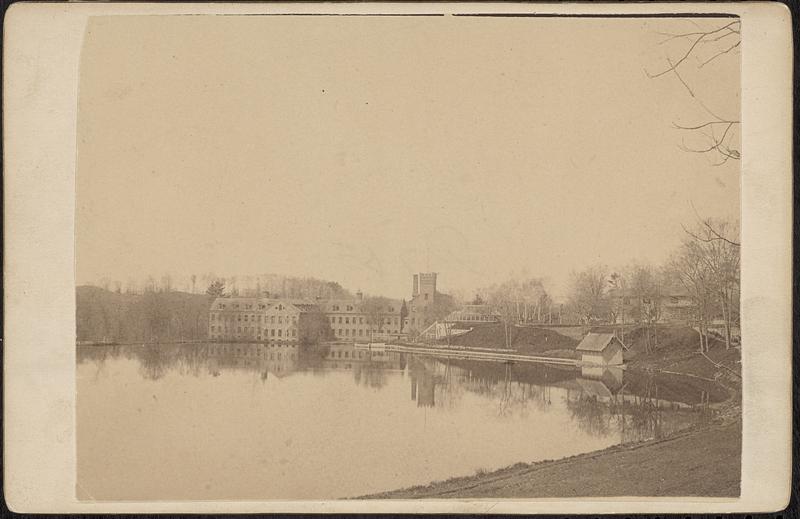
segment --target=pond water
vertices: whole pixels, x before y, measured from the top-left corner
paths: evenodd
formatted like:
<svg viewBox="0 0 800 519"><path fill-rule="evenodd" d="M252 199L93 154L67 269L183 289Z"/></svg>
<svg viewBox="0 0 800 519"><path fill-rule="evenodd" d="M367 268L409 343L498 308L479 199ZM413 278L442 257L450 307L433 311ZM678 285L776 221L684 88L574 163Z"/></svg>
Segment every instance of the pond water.
<svg viewBox="0 0 800 519"><path fill-rule="evenodd" d="M560 458L627 442L662 436L709 418L708 404L726 399L724 390L712 382L681 377L647 376L616 370L581 371L529 363L503 363L449 360L395 353L356 351L351 344L305 349L299 346L254 344L152 345L77 347L77 496L83 500L320 499L351 497L496 469L516 463Z"/></svg>

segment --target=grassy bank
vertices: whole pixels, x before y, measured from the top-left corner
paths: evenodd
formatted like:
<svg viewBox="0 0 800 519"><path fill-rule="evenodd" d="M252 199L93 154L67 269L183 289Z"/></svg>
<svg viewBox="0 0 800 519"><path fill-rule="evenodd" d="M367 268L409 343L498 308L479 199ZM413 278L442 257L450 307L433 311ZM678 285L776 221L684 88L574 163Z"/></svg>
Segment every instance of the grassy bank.
<svg viewBox="0 0 800 519"><path fill-rule="evenodd" d="M726 349L723 341L709 337L709 352L704 355L699 352L699 333L687 325L659 325L656 329L647 330L643 327L630 326L626 328L625 341L628 350L624 355L629 368L647 371L662 371L711 379L741 373L739 348ZM578 327L513 326L508 331L510 348L521 354L540 355L567 358L578 358L575 349L585 329ZM449 343L460 346L477 348L506 349L506 336L503 324L477 327L464 335L450 338ZM595 332L609 332L615 329L610 326L591 328Z"/></svg>
<svg viewBox="0 0 800 519"><path fill-rule="evenodd" d="M646 336L648 332L643 328L635 328L626 334L625 341L630 349L626 354L626 360L632 368L653 371L666 371L687 374L712 379L728 375L741 373L740 351L736 346L726 350L724 342L709 336L709 351L704 355L699 352L699 333L688 326L659 326L658 331L658 345L654 347L652 330L650 334L650 347L648 352Z"/></svg>
<svg viewBox="0 0 800 519"><path fill-rule="evenodd" d="M741 423L737 420L729 420L698 430L688 430L666 439L630 445L615 446L604 450L553 461L549 460L531 464L522 463L492 472L367 496L374 499L467 498L532 498L567 497L667 496L737 497L740 493Z"/></svg>
<svg viewBox="0 0 800 519"><path fill-rule="evenodd" d="M541 355L548 355L574 358L575 354L574 350L579 341L573 338L549 329L541 327L513 326L508 328L509 340L507 347L504 325L499 324L477 326L466 334L450 338L450 344L475 348L503 349L507 348L515 350L520 354ZM448 343L445 339L439 343Z"/></svg>

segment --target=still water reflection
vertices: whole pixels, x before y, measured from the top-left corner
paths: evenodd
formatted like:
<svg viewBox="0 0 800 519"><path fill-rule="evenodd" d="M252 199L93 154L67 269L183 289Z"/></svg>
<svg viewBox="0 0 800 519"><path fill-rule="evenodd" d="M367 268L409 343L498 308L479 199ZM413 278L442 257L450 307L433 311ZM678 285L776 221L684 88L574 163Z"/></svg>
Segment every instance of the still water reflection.
<svg viewBox="0 0 800 519"><path fill-rule="evenodd" d="M708 404L726 399L725 391L714 383L666 376L656 377L605 369L581 371L527 363L511 364L446 360L393 353L356 351L351 344L306 351L299 346L250 344L207 344L203 345L83 346L77 349L77 392L78 498L99 500L202 499L321 499L354 496L489 470L520 462L555 459L631 441L659 437L708 418Z"/></svg>

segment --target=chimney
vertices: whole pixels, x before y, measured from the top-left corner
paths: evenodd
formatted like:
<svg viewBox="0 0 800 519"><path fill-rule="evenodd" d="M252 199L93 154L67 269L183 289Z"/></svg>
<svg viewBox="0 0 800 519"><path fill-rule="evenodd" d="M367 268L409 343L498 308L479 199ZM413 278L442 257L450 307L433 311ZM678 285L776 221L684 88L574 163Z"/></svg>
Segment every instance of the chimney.
<svg viewBox="0 0 800 519"><path fill-rule="evenodd" d="M413 275L413 280L412 297L418 295L419 293L419 277L418 273Z"/></svg>
<svg viewBox="0 0 800 519"><path fill-rule="evenodd" d="M356 294L358 300L361 301L363 300L363 293L360 290L360 288Z"/></svg>

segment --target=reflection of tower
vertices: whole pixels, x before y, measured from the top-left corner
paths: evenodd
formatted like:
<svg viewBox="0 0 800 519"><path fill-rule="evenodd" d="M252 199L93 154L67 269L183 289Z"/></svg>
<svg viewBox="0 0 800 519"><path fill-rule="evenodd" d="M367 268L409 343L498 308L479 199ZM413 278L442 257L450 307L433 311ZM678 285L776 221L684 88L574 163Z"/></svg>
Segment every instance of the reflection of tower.
<svg viewBox="0 0 800 519"><path fill-rule="evenodd" d="M437 378L421 360L412 357L409 361L409 371L411 383L411 396L412 400L417 400L417 407L430 407L434 406L434 394Z"/></svg>
<svg viewBox="0 0 800 519"><path fill-rule="evenodd" d="M435 391L435 384L434 377L427 373L425 373L419 386L418 398L417 401L418 407L433 407L435 399L434 395Z"/></svg>

